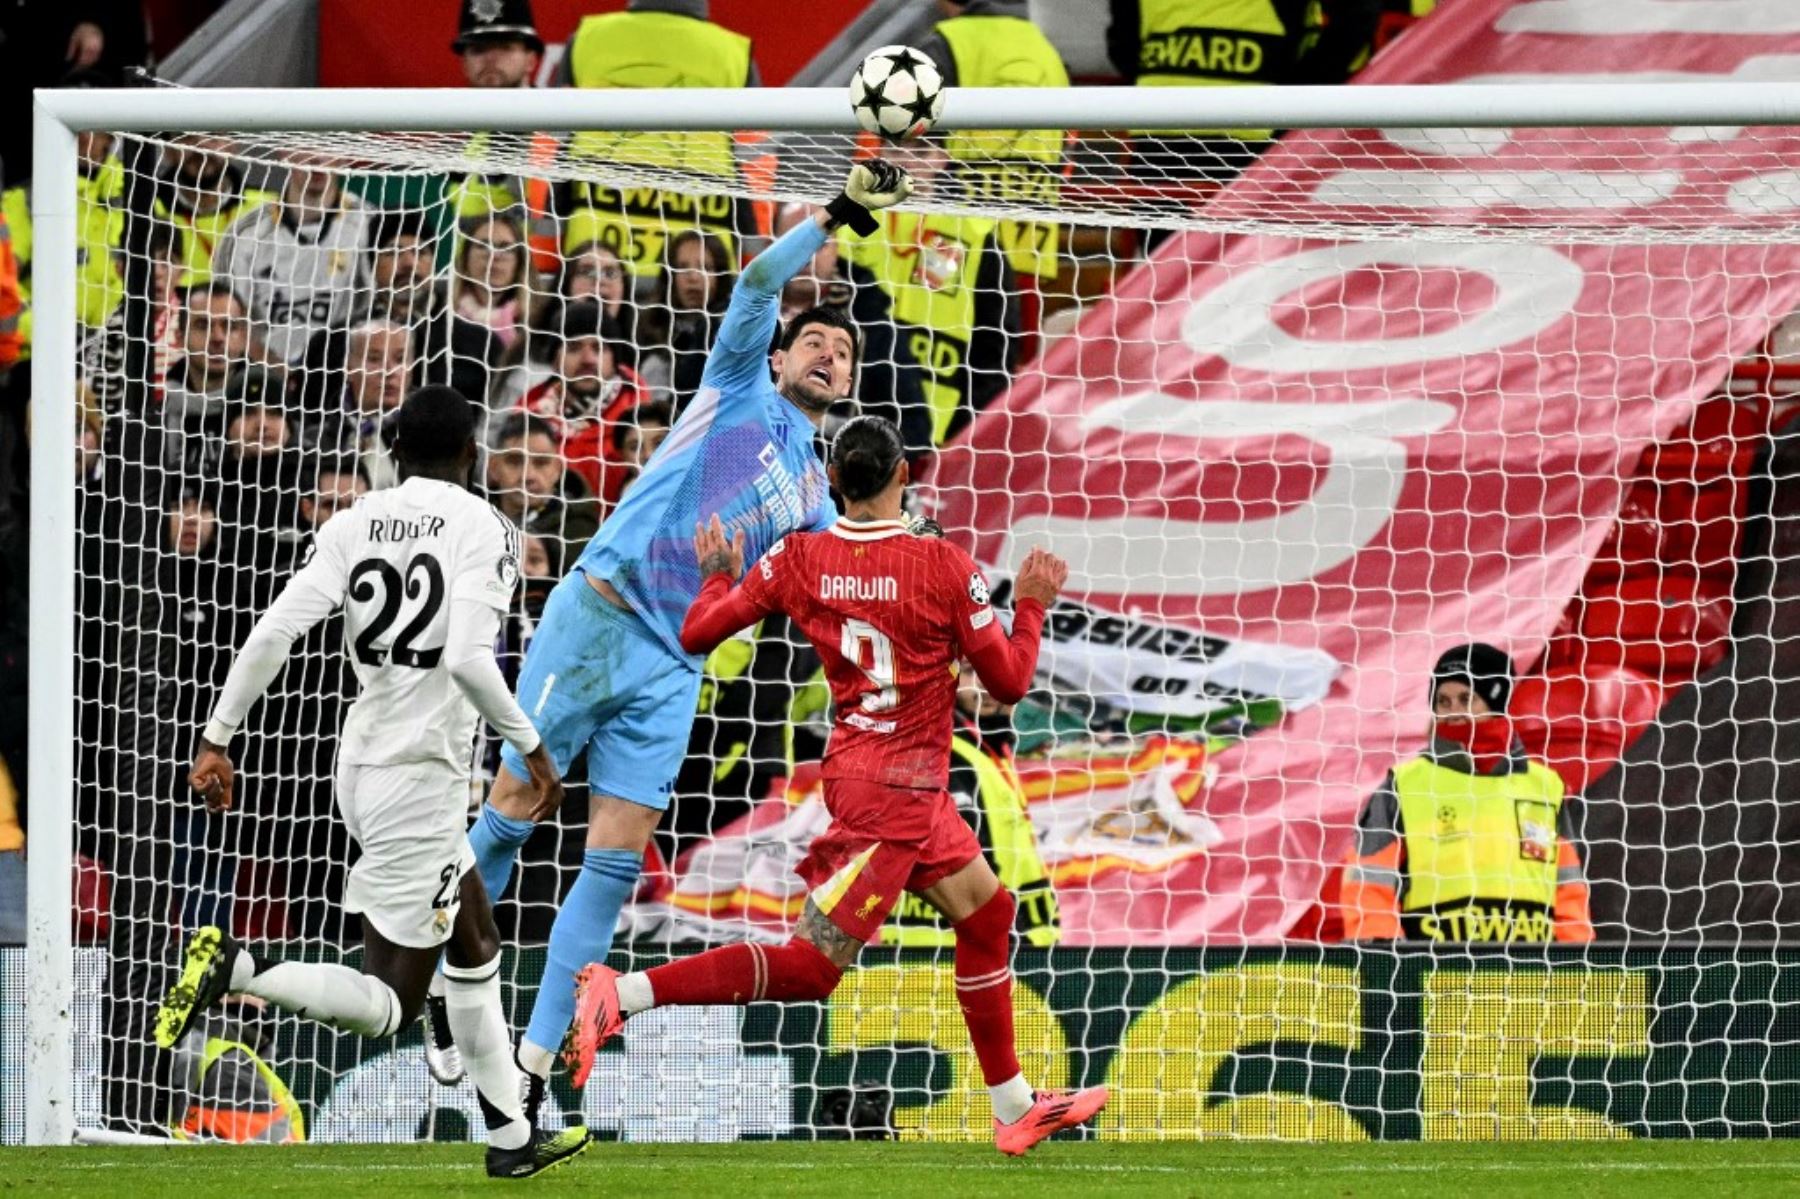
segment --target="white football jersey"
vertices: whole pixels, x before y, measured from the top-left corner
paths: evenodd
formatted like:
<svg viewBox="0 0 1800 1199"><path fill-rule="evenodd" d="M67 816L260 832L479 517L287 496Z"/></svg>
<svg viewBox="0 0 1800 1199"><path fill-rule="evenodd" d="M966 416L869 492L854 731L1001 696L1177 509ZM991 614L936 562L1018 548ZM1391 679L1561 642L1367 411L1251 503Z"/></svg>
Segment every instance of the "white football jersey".
<svg viewBox="0 0 1800 1199"><path fill-rule="evenodd" d="M330 519L317 533L311 558L287 586L308 588L345 610L345 644L361 689L346 718L339 749L342 763L382 766L416 762L440 762L466 770L479 717L443 663L453 599L470 598L502 611L510 607L518 575L520 537L511 522L485 501L456 485L414 476L395 488L372 492Z"/></svg>

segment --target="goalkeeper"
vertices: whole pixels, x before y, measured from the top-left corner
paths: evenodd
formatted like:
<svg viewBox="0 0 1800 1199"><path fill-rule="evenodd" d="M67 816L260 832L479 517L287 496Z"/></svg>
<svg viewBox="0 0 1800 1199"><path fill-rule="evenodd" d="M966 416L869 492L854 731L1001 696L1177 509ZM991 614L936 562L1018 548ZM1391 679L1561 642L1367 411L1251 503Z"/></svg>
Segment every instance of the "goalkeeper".
<svg viewBox="0 0 1800 1199"><path fill-rule="evenodd" d="M828 409L851 392L859 345L855 327L839 311L814 307L794 315L775 341L781 292L841 224L867 236L879 227L871 212L905 200L913 184L904 171L878 159L853 166L842 194L758 255L742 272L706 363L699 392L621 503L550 597L518 678L518 694L561 773L586 749L591 808L583 865L551 928L547 966L517 1058L531 1078L526 1110L534 1112L574 1011L576 970L607 957L621 908L637 885L645 848L665 808L687 748L701 683L701 659L683 650L679 630L703 580L692 550L692 531L703 514L720 513L728 530L742 532L750 564L787 533L829 527L837 516L813 438ZM519 848L532 832L533 793L524 761L508 746L492 790L470 834L482 881L495 901L506 887Z"/></svg>

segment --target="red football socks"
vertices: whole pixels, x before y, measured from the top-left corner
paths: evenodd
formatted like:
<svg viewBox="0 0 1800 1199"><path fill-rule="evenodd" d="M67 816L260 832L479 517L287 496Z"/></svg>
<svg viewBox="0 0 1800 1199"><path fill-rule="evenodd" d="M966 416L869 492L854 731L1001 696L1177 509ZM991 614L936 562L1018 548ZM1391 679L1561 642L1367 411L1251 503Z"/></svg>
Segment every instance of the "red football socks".
<svg viewBox="0 0 1800 1199"><path fill-rule="evenodd" d="M646 975L652 989L656 1006L683 1005L740 1005L761 1000L783 1002L816 1001L827 998L840 980L842 971L810 943L797 940L781 946L742 943L723 946L649 970Z"/></svg>
<svg viewBox="0 0 1800 1199"><path fill-rule="evenodd" d="M1021 1072L1015 1049L1010 962L1010 939L1016 908L1011 894L1003 887L977 911L955 926L955 976L959 1004L987 1085L993 1088L1018 1076Z"/></svg>

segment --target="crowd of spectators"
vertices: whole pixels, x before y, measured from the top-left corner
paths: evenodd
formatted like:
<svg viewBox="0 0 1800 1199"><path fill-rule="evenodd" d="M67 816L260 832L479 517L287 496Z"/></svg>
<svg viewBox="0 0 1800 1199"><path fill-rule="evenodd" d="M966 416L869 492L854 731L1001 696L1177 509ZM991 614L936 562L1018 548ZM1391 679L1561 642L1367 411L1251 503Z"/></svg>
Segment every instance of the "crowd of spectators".
<svg viewBox="0 0 1800 1199"><path fill-rule="evenodd" d="M684 163L696 185L628 203L606 188L493 173L443 179L441 192L398 200L327 158L257 154L216 135L141 140L96 133L80 138L81 727L83 851L103 856L100 830L153 827L171 848L148 874L175 880L182 925L219 915L248 889L287 899L269 932L316 933L333 928L341 834L330 811L331 736L352 693L337 621L322 627L273 695L245 764L245 811L235 834L185 801L178 771L240 637L306 555L313 530L364 492L396 483L386 421L413 386L449 383L483 408L483 455L472 484L521 527L523 589L503 647L515 670L551 583L574 563L692 401L742 261L806 216L805 206L718 202L705 177L736 173L728 145L704 134L644 135L624 148L576 139L548 150ZM864 337L855 394L843 405L896 420L917 466L1001 393L1037 340L1042 312L1071 276L1069 228L977 218L896 214L875 238L828 242L782 294L783 315L820 303L845 309ZM699 767L682 781L708 800L678 808L677 831L697 836L785 769L789 699L817 666L770 628L759 645L723 651L696 735ZM634 0L627 11L584 20L561 72L575 86L620 86L612 53L633 14L681 18L739 84L756 82L747 42L709 23L701 0ZM455 47L472 87L528 87L544 52L526 0L465 5ZM18 635L0 648L22 661L25 375L0 388L0 624ZM986 172L1061 171L1061 146L1031 146L1005 162L943 140L907 151L912 170L978 189ZM29 182L13 179L9 156L5 213L18 254L16 309L8 309L7 263L0 262L0 335L18 325L10 367L29 349ZM923 46L954 80L979 85L958 57L962 34L941 24ZM941 4L946 18L1023 20L1019 3ZM83 35L71 34L68 84L99 83ZM23 727L0 740L0 756L23 778ZM1033 29L1048 75L1066 79L1048 43ZM119 808L140 800L153 809L123 821Z"/></svg>

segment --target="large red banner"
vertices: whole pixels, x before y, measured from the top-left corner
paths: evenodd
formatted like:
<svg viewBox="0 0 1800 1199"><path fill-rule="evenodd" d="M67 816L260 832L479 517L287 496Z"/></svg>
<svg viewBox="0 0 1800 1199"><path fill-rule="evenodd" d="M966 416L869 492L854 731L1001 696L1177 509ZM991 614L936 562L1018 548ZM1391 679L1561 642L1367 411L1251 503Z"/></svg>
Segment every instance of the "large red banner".
<svg viewBox="0 0 1800 1199"><path fill-rule="evenodd" d="M1732 243L1728 233L1681 238L1681 226L1791 222L1800 203L1800 139L1778 130L1518 130L1432 135L1354 131L1292 135L1212 203L1213 215L1271 214L1369 227L1377 240L1348 242L1259 233L1188 232L1171 238L944 453L927 482L940 519L984 561L1003 569L1040 544L1071 560L1073 587L1091 604L1197 628L1215 637L1323 651L1344 665L1326 700L1220 752L1190 808L1218 830L1216 845L1165 870L1096 876L1081 904L1064 906L1067 940L1095 944L1280 939L1317 897L1323 872L1344 853L1359 806L1392 763L1423 745L1429 665L1447 647L1473 638L1500 644L1523 666L1535 661L1618 512L1623 484L1645 445L1667 435L1800 297L1800 247ZM1370 83L1563 78L1769 78L1800 49L1800 26L1786 0L1768 0L1768 20L1708 29L1703 7L1638 0L1461 0L1406 34L1361 79ZM1532 242L1503 231L1529 224L1569 230ZM1644 224L1664 231L1635 245L1609 237ZM1392 237L1401 215L1419 232Z"/></svg>

